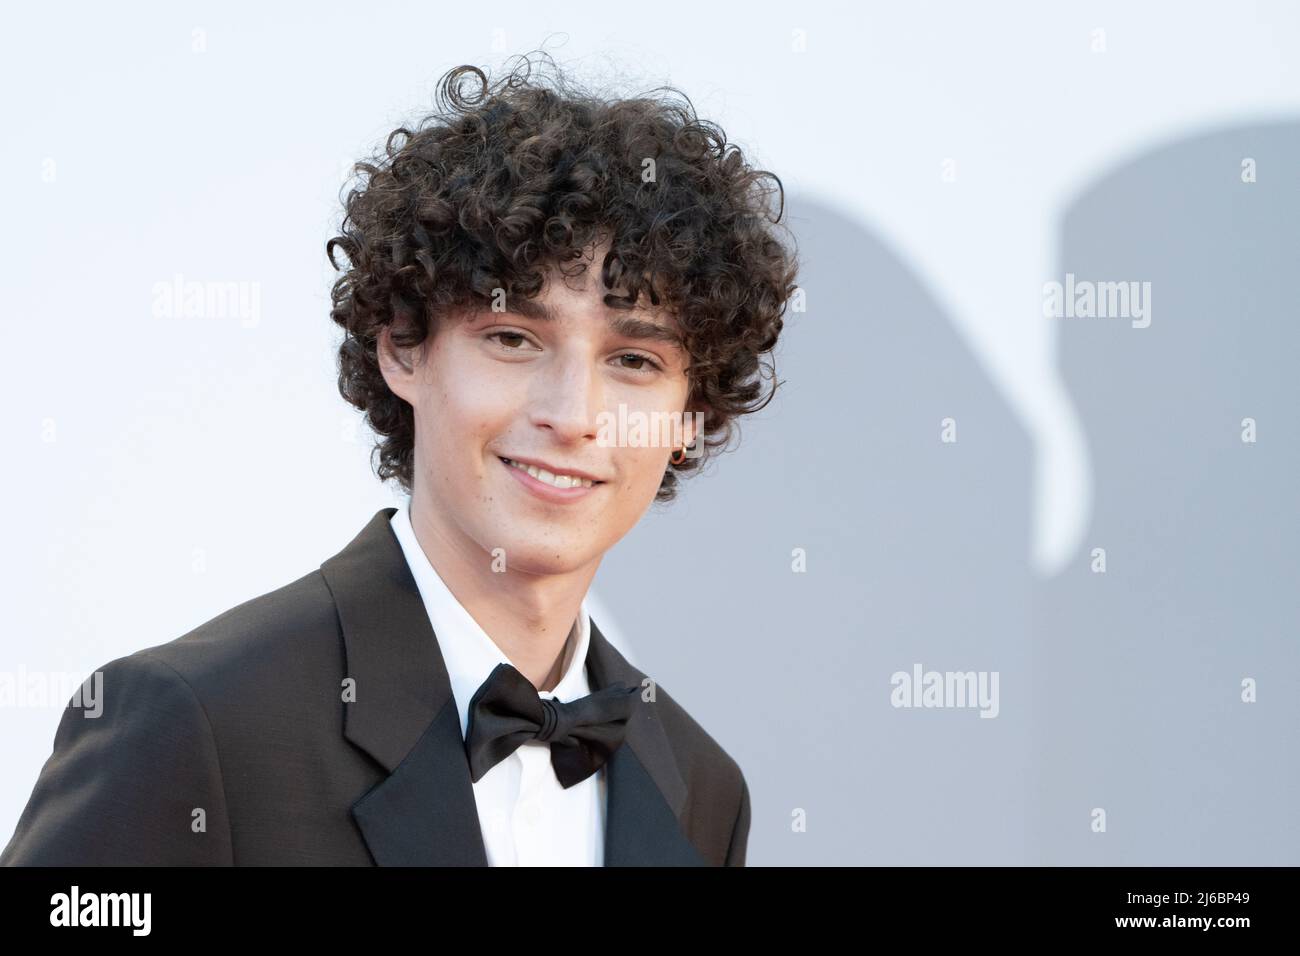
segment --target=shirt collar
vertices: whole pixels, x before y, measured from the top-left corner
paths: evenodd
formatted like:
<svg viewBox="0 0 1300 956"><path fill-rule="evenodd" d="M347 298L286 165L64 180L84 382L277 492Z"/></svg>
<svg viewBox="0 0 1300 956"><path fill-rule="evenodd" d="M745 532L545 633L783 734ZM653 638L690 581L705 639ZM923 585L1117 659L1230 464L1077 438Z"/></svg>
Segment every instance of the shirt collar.
<svg viewBox="0 0 1300 956"><path fill-rule="evenodd" d="M426 608L447 670L459 714L462 736L467 732L469 701L498 663L512 663L456 598L433 567L415 535L409 516L409 498L405 498L391 518L391 527L400 545ZM590 621L585 598L580 607L578 617L565 645L567 658L563 666L563 677L552 691L539 691L539 696L566 702L591 693L585 666L590 639Z"/></svg>

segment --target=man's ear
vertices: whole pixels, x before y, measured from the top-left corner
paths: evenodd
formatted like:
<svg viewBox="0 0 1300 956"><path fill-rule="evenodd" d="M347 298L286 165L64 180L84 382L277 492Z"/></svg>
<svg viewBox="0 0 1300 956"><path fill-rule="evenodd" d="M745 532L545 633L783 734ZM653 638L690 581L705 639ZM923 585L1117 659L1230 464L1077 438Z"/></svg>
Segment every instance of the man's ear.
<svg viewBox="0 0 1300 956"><path fill-rule="evenodd" d="M392 325L386 325L379 333L376 343L376 358L382 374L391 391L411 404L416 372L414 361L415 349L396 346L392 340Z"/></svg>

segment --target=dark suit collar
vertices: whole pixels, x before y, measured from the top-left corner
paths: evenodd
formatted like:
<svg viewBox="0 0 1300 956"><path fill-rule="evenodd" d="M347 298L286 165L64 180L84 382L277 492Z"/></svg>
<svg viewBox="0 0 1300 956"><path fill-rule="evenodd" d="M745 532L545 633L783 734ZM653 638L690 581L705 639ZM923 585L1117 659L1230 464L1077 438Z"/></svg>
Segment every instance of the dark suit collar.
<svg viewBox="0 0 1300 956"><path fill-rule="evenodd" d="M333 596L343 634L347 664L346 676L355 682L355 700L344 702L344 737L375 760L389 776L357 800L351 810L375 861L381 865L487 865L458 714L448 675L425 606L389 521L396 508L379 510L347 547L321 565L321 572ZM625 741L606 764L608 805L605 840L605 865L701 865L705 862L683 833L681 822L687 793L668 739L652 703L642 702L629 725ZM645 678L606 640L593 619L586 661L593 690L617 683L641 687Z"/></svg>

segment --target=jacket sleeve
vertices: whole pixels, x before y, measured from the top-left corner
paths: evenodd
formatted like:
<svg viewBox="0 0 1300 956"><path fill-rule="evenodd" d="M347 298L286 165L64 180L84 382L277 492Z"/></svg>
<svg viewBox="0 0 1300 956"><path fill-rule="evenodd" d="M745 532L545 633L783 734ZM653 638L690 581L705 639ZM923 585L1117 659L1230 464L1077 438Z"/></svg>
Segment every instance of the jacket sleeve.
<svg viewBox="0 0 1300 956"><path fill-rule="evenodd" d="M223 782L214 738L205 710L188 683L170 665L142 651L100 667L102 680L96 688L93 673L88 681L94 693L70 700L58 725L52 753L44 765L10 842L0 856L0 865L39 866L156 865L231 865L233 856Z"/></svg>
<svg viewBox="0 0 1300 956"><path fill-rule="evenodd" d="M741 780L742 786L741 802L728 849L725 866L745 867L746 863L747 845L751 819L750 797L746 781L742 774Z"/></svg>

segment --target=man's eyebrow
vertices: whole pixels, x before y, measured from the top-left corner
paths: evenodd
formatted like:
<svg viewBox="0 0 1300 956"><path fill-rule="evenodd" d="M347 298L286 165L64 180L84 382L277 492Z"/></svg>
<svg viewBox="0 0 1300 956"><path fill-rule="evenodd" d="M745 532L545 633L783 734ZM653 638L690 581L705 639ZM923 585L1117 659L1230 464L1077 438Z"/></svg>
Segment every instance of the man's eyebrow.
<svg viewBox="0 0 1300 956"><path fill-rule="evenodd" d="M671 328L652 321L637 318L627 313L611 309L607 314L607 321L611 330L617 334L625 337L644 340L661 341L684 349L684 343L680 335ZM553 311L544 301L520 296L510 299L506 310L540 321L552 321L556 317Z"/></svg>

